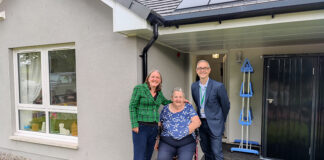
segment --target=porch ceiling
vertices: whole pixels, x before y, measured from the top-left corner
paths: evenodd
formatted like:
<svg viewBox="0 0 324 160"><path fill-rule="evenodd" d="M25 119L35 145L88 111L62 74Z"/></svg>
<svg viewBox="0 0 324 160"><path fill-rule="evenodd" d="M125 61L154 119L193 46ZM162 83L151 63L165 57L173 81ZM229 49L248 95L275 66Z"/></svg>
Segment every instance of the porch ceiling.
<svg viewBox="0 0 324 160"><path fill-rule="evenodd" d="M254 25L242 27L236 27L212 30L198 31L191 31L179 33L167 33L162 30L157 42L161 44L185 53L195 53L203 51L212 51L233 49L277 46L303 44L324 43L324 19L319 19L317 20L310 20L293 22L289 22L272 24ZM137 36L149 39L151 37L151 33L146 32ZM216 25L222 25L221 23Z"/></svg>

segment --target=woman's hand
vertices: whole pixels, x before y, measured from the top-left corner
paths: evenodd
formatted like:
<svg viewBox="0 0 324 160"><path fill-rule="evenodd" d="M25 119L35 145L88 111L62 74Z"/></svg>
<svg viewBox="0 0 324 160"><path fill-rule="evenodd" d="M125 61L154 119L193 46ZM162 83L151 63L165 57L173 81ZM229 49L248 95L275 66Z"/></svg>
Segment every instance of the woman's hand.
<svg viewBox="0 0 324 160"><path fill-rule="evenodd" d="M192 104L188 101L190 100L184 99L184 102L190 104Z"/></svg>
<svg viewBox="0 0 324 160"><path fill-rule="evenodd" d="M189 134L193 133L195 130L196 129L200 127L201 123L201 122L198 116L195 116L191 118L191 122L188 127L189 129Z"/></svg>
<svg viewBox="0 0 324 160"><path fill-rule="evenodd" d="M156 141L154 148L154 150L158 150L159 142L159 138L157 138Z"/></svg>
<svg viewBox="0 0 324 160"><path fill-rule="evenodd" d="M190 125L188 126L189 130L189 134L191 134L195 131L195 127L191 125L190 127Z"/></svg>
<svg viewBox="0 0 324 160"><path fill-rule="evenodd" d="M140 132L139 131L139 128L137 126L136 128L132 128L132 131L136 133Z"/></svg>

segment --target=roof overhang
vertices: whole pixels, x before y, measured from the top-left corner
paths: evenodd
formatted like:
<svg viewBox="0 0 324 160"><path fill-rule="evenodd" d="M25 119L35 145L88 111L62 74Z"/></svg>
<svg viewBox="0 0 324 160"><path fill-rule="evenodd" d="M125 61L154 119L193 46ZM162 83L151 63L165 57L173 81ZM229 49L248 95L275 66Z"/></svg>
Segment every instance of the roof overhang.
<svg viewBox="0 0 324 160"><path fill-rule="evenodd" d="M163 17L165 20L167 26L188 24L208 22L214 21L218 21L220 22L224 20L244 18L250 17L254 17L266 15L271 15L275 16L277 14L290 13L306 11L324 9L324 0L282 0L280 1L276 1L264 3L259 3L250 5L240 6L225 8L216 9L203 11L189 13L177 14Z"/></svg>
<svg viewBox="0 0 324 160"><path fill-rule="evenodd" d="M315 10L316 6L305 7L311 11L301 11L306 9L296 7L294 11L280 13L283 8L275 8L271 10L263 10L265 14L242 17L238 15L226 20L221 23L217 21L193 21L193 23L159 28L159 36L157 43L185 53L199 53L232 49L262 47L286 45L306 44L313 43L324 43L324 22L324 10L319 9ZM132 7L134 1L130 0L124 0L124 2L118 2L122 0L101 0L113 8L114 18L114 31L130 36L137 36L149 40L152 36L152 29L150 23L150 15L155 15L152 11L146 14L139 14L132 10L141 7ZM304 2L303 0L295 0L288 5L293 5L298 6ZM180 18L173 21L174 22L184 23ZM306 2L320 2L317 0L309 0ZM272 13L277 13L274 17ZM318 6L323 7L317 3ZM286 1L292 2L291 0Z"/></svg>
<svg viewBox="0 0 324 160"><path fill-rule="evenodd" d="M324 10L317 10L315 11L309 11L293 13L279 14L274 17L270 15L237 19L227 20L222 23L215 22L211 22L195 24L182 25L178 28L174 27L159 28L159 38L157 39L157 43L179 51L185 53L201 54L232 49L253 48L261 47L286 46L300 44L305 44L324 43ZM147 39L149 39L152 35L151 31L145 34L138 34L137 36Z"/></svg>

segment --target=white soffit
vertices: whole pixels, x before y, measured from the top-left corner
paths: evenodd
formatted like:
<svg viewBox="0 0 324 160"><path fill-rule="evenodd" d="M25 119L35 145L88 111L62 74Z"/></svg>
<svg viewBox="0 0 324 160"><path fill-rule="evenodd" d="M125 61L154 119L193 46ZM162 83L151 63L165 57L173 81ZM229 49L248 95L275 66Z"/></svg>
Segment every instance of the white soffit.
<svg viewBox="0 0 324 160"><path fill-rule="evenodd" d="M111 7L113 10L113 30L114 32L118 32L124 34L128 36L133 36L137 34L139 32L143 32L143 30L151 31L152 30L150 25L148 24L146 20L137 15L127 8L113 0L100 0L103 2L107 5Z"/></svg>
<svg viewBox="0 0 324 160"><path fill-rule="evenodd" d="M267 16L264 16L247 18L228 20L222 21L221 25L217 22L213 22L194 24L184 25L180 25L180 28L172 27L164 28L160 28L159 33L161 35L175 34L182 33L186 33L204 31L217 30L228 29L244 27L257 26L261 25L278 24L282 23L299 22L317 20L319 20L324 19L324 10L315 10L317 11L312 11L293 13L282 14L278 14L273 18L271 18L271 15Z"/></svg>
<svg viewBox="0 0 324 160"><path fill-rule="evenodd" d="M4 20L5 18L5 11L0 11L0 20ZM1 0L0 0L0 4L1 2Z"/></svg>
<svg viewBox="0 0 324 160"><path fill-rule="evenodd" d="M245 48L272 47L285 45L287 46L301 44L313 44L324 43L324 10L316 10L318 11L313 11L293 13L277 15L273 18L270 16L264 16L240 19L228 20L224 21L220 24L216 22L186 25L180 25L180 28L171 27L167 28L160 28L159 31L160 36L157 40L157 43L161 44L185 53L196 53L204 51ZM152 33L139 35L139 36L148 38L152 37Z"/></svg>

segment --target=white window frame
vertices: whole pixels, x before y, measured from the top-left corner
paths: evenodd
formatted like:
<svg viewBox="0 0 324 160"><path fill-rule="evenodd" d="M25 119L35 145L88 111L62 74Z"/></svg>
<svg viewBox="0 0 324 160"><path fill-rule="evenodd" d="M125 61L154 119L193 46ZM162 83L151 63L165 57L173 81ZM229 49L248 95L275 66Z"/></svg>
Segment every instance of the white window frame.
<svg viewBox="0 0 324 160"><path fill-rule="evenodd" d="M55 134L49 134L49 112L72 113L77 114L77 106L68 106L50 105L49 67L49 51L62 50L75 49L74 44L59 44L57 45L39 46L31 47L17 48L13 49L14 80L15 100L15 109L16 131L13 136L20 136L33 138L40 139L55 141L68 142L76 144L78 143L78 137ZM29 53L31 52L40 52L41 57L41 61L42 95L42 104L21 104L19 101L19 88L18 55L20 53ZM19 110L26 110L43 111L45 112L46 126L46 133L20 130L19 128L20 124L19 119Z"/></svg>

